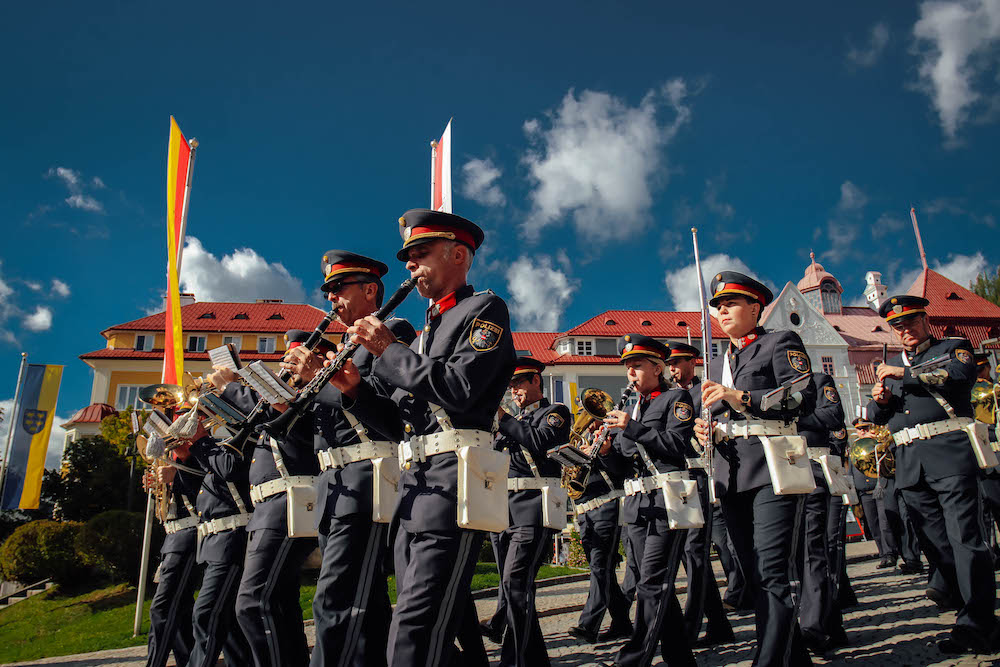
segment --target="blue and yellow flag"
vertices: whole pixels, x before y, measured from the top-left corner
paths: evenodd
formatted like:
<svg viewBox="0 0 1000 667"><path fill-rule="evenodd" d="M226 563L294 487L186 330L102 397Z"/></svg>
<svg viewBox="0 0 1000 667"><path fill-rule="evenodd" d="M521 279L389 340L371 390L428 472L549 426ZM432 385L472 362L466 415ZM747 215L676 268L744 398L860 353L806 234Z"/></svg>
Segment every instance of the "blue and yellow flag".
<svg viewBox="0 0 1000 667"><path fill-rule="evenodd" d="M63 368L59 365L27 364L18 401L14 411L16 419L11 425L13 436L5 469L1 509L37 509L39 505L41 485L49 439L53 423Z"/></svg>

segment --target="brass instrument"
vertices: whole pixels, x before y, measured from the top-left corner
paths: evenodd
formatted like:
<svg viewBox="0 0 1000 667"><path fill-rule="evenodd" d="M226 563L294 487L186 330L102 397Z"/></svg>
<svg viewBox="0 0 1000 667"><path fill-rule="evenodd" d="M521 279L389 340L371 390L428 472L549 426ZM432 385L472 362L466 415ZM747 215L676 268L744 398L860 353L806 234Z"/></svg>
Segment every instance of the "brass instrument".
<svg viewBox="0 0 1000 667"><path fill-rule="evenodd" d="M973 387L971 395L971 400L974 410L975 419L981 422L992 425L996 424L998 397L1000 397L1000 384L994 384L987 380L982 379L977 381Z"/></svg>
<svg viewBox="0 0 1000 667"><path fill-rule="evenodd" d="M594 420L604 420L612 410L622 409L633 391L633 387L630 383L625 389L617 406L613 403L613 399L608 393L596 388L585 389L580 396L581 411L577 416L571 431L569 443L576 446L586 443L584 437ZM567 489L567 495L574 500L578 500L585 492L593 466L593 461L597 455L606 429L602 427L594 435L591 442L590 460L578 466L564 467L562 475L562 486Z"/></svg>
<svg viewBox="0 0 1000 667"><path fill-rule="evenodd" d="M885 426L877 426L869 430L870 435L859 438L850 446L849 457L852 465L866 476L876 480L880 475L887 478L895 476L895 464L893 451L891 447L893 441L891 433Z"/></svg>
<svg viewBox="0 0 1000 667"><path fill-rule="evenodd" d="M192 405L192 413L201 412L206 418L202 423L206 430L214 437L219 440L231 437L232 433L227 427L243 423L247 416L223 399L214 385L201 378L194 378L190 373L186 373L189 379L183 389L187 402ZM188 419L196 419L195 416Z"/></svg>

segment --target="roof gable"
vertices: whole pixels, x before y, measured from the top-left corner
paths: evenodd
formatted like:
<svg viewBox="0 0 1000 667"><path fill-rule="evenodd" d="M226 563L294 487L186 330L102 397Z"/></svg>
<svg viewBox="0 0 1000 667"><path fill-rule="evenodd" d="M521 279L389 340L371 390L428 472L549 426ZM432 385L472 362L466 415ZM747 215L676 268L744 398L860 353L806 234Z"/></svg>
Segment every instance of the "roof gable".
<svg viewBox="0 0 1000 667"><path fill-rule="evenodd" d="M767 307L761 318L761 325L768 329L793 331L800 335L805 345L846 345L845 340L826 317L814 308L795 285L789 281L774 300Z"/></svg>
<svg viewBox="0 0 1000 667"><path fill-rule="evenodd" d="M910 287L907 294L925 297L930 303L927 309L930 318L968 318L972 319L991 318L1000 318L1000 307L931 269L925 269Z"/></svg>
<svg viewBox="0 0 1000 667"><path fill-rule="evenodd" d="M700 320L701 314L697 311L650 311L628 310L607 310L557 336L599 336L618 337L630 333L637 333L656 338L677 338L686 337L690 331L691 335L700 337L701 331ZM711 322L712 338L727 338L713 317Z"/></svg>
<svg viewBox="0 0 1000 667"><path fill-rule="evenodd" d="M289 329L313 330L326 313L313 305L279 303L196 302L181 307L182 327L185 332L244 332L283 333ZM163 331L165 326L165 313L161 311L155 314L109 327L104 333L121 330L144 331ZM346 328L336 320L327 330L332 333L343 332Z"/></svg>

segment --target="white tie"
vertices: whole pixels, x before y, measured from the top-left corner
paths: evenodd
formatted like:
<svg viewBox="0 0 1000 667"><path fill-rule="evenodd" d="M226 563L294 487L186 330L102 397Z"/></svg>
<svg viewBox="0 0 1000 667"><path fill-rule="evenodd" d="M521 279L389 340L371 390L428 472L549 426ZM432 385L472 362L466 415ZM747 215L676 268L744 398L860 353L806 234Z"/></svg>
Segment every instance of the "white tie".
<svg viewBox="0 0 1000 667"><path fill-rule="evenodd" d="M722 379L722 385L728 388L734 388L733 375L730 362L730 353L727 349L724 359Z"/></svg>

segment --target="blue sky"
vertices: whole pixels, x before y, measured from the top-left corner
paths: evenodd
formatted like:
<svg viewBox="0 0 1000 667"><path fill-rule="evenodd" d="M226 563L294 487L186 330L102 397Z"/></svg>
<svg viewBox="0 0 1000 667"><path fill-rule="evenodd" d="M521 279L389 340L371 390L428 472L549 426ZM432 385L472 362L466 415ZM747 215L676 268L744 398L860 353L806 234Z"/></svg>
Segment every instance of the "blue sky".
<svg viewBox="0 0 1000 667"><path fill-rule="evenodd" d="M740 4L555 2L551 3L388 3L366 6L182 3L163 5L117 3L5 4L0 11L0 51L5 72L0 198L6 238L0 259L0 396L12 397L21 350L34 362L67 364L58 415L65 418L88 402L91 377L77 355L103 346L99 331L155 308L163 287L166 146L169 114L200 144L190 209L184 282L201 301L269 297L316 301L321 252L337 246L383 258L392 265L391 283L404 275L392 256L400 242L395 221L404 210L428 205L429 144L454 116L455 210L488 230L487 245L477 259L472 282L509 298L518 329L565 328L608 308L666 309L691 303L689 227L697 224L707 267L744 266L777 287L801 277L811 248L844 285L849 301L860 294L866 269L882 270L888 284L904 289L919 264L907 211L916 205L930 262L961 281L1000 262L997 246L1000 0L940 0L934 3ZM419 320L422 308L414 299L400 313Z"/></svg>

